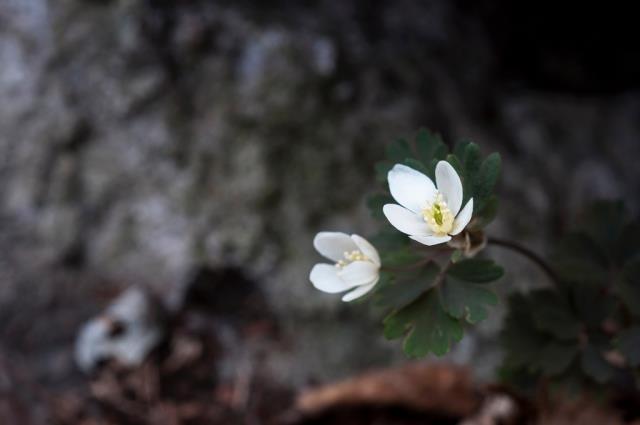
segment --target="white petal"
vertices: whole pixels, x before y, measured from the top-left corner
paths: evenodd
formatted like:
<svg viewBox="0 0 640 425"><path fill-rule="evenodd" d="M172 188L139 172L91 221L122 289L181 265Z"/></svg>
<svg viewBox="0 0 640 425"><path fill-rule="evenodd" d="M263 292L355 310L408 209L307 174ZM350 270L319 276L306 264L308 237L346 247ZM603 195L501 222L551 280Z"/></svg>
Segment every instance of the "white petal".
<svg viewBox="0 0 640 425"><path fill-rule="evenodd" d="M407 209L395 204L386 204L383 208L383 212L386 217L393 226L402 232L409 235L417 235L428 236L432 234L427 224L422 217L412 212Z"/></svg>
<svg viewBox="0 0 640 425"><path fill-rule="evenodd" d="M423 174L405 165L397 164L388 172L388 181L391 194L398 203L408 209L416 213L420 213L423 208L434 198L436 190L434 185L430 178Z"/></svg>
<svg viewBox="0 0 640 425"><path fill-rule="evenodd" d="M439 244L447 242L452 239L449 235L443 236L435 236L431 235L433 236L410 236L410 238L420 243L430 246Z"/></svg>
<svg viewBox="0 0 640 425"><path fill-rule="evenodd" d="M355 286L367 284L377 277L379 272L379 267L371 262L367 261L355 261L337 272L337 276L350 286Z"/></svg>
<svg viewBox="0 0 640 425"><path fill-rule="evenodd" d="M342 297L342 301L349 302L361 297L365 295L371 291L375 286L379 279L377 277L373 282L369 284L363 285L347 293Z"/></svg>
<svg viewBox="0 0 640 425"><path fill-rule="evenodd" d="M453 228L450 234L455 235L459 234L467 225L472 218L473 208L473 198L471 198L455 219L453 224Z"/></svg>
<svg viewBox="0 0 640 425"><path fill-rule="evenodd" d="M350 252L358 248L353 240L347 234L339 232L319 232L315 237L313 243L316 250L322 255L336 262L344 258L344 252L346 251Z"/></svg>
<svg viewBox="0 0 640 425"><path fill-rule="evenodd" d="M345 291L355 286L348 284L338 276L338 270L334 265L326 264L316 264L311 270L309 278L315 288L321 291L329 293L336 293Z"/></svg>
<svg viewBox="0 0 640 425"><path fill-rule="evenodd" d="M463 197L463 190L462 183L459 176L451 164L445 161L439 161L436 167L435 174L438 191L442 194L450 210L455 217L460 210Z"/></svg>
<svg viewBox="0 0 640 425"><path fill-rule="evenodd" d="M369 242L365 239L358 235L354 234L350 236L359 249L364 255L370 259L379 267L381 263L379 255L375 247Z"/></svg>

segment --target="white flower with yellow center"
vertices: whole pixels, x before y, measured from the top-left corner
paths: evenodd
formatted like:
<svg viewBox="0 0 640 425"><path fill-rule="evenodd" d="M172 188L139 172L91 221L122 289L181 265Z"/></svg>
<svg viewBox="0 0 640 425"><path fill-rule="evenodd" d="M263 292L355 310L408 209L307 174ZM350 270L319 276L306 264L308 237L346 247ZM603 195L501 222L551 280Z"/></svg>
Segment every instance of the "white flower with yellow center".
<svg viewBox="0 0 640 425"><path fill-rule="evenodd" d="M389 188L392 196L401 205L393 204L386 204L383 208L384 214L392 225L403 233L408 234L410 238L426 245L434 245L447 242L465 228L471 219L473 210L473 199L470 199L462 210L463 190L461 180L454 168L447 161L438 161L435 172L436 186L429 177L405 165L397 164L389 171L388 178Z"/></svg>
<svg viewBox="0 0 640 425"><path fill-rule="evenodd" d="M354 234L350 236L344 233L336 232L321 232L316 235L313 245L320 254L336 263L333 264L316 264L311 271L309 277L314 287L321 291L329 293L338 293L353 289L342 297L343 301L348 302L365 295L373 289L379 279L380 259L378 252L366 239Z"/></svg>

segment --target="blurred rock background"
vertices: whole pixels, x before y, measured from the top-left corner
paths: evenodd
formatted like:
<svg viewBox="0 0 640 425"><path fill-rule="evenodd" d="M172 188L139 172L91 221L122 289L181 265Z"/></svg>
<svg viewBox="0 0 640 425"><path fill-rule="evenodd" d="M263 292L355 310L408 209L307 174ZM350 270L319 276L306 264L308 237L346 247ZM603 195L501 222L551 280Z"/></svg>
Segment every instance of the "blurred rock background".
<svg viewBox="0 0 640 425"><path fill-rule="evenodd" d="M448 142L471 137L487 153L496 150L503 155L501 211L491 231L527 244L543 254L551 251L556 234L570 224L584 202L597 198L625 198L632 213L639 211L640 179L640 62L636 54L638 31L628 10L581 5L579 10L568 6L500 1L338 1L73 0L0 0L0 391L10 392L21 379L39 387L41 392L23 391L26 405L40 393L85 382L72 360L73 341L82 323L99 313L121 290L135 284L150 289L172 311L178 311L193 289L215 313L210 325L222 347L217 374L231 381L251 364L267 379L291 390L404 360L399 344L383 341L379 324L382 313L363 304L345 307L338 298L314 291L307 278L311 265L320 259L310 246L314 233L325 228L369 235L376 229L362 201L373 189L373 163L381 158L385 144L424 125L442 133ZM450 359L471 365L481 379L490 379L501 355L494 341L502 314L500 310L456 347ZM502 293L546 284L543 275L516 256L495 251L509 273L500 285ZM24 377L11 376L10 369L29 371Z"/></svg>

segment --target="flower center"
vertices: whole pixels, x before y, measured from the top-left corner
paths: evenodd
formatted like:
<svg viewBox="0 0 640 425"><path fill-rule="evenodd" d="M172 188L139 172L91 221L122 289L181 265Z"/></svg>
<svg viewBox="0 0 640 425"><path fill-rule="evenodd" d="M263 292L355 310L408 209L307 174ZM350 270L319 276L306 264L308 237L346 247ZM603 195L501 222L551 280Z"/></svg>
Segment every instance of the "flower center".
<svg viewBox="0 0 640 425"><path fill-rule="evenodd" d="M345 267L353 262L358 261L370 261L370 259L366 256L359 250L355 250L351 251L344 251L344 259L339 260L336 264L337 268L341 269Z"/></svg>
<svg viewBox="0 0 640 425"><path fill-rule="evenodd" d="M443 198L441 193L438 192L435 197L434 201L422 210L422 214L425 221L436 236L445 236L453 229L454 217Z"/></svg>

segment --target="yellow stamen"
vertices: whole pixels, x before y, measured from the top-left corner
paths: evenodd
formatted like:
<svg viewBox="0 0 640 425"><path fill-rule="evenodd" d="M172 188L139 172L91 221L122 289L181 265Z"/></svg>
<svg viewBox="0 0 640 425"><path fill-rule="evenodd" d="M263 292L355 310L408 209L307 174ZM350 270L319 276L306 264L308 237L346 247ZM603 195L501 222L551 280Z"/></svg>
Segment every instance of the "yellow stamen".
<svg viewBox="0 0 640 425"><path fill-rule="evenodd" d="M438 192L435 197L434 201L422 210L422 214L425 221L436 236L445 236L453 229L454 217L443 198L441 193Z"/></svg>
<svg viewBox="0 0 640 425"><path fill-rule="evenodd" d="M370 259L366 256L359 250L352 251L344 251L344 259L339 260L336 264L336 267L341 269L345 267L353 262L358 261L370 261Z"/></svg>

